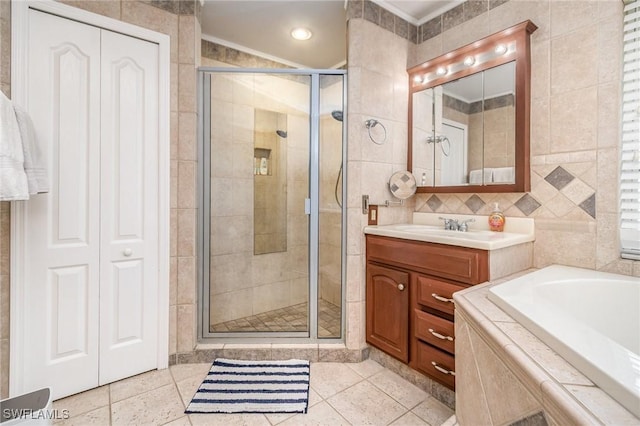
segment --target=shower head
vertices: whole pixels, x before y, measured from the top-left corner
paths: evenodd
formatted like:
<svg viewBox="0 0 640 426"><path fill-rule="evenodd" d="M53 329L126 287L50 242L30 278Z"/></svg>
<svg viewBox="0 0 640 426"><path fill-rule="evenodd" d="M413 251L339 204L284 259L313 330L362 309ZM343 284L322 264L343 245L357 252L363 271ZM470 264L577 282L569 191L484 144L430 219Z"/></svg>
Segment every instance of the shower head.
<svg viewBox="0 0 640 426"><path fill-rule="evenodd" d="M287 138L287 132L283 130L276 130L277 135L281 137L282 138Z"/></svg>
<svg viewBox="0 0 640 426"><path fill-rule="evenodd" d="M337 110L335 110L331 112L331 116L336 120L342 122L343 120L343 111Z"/></svg>

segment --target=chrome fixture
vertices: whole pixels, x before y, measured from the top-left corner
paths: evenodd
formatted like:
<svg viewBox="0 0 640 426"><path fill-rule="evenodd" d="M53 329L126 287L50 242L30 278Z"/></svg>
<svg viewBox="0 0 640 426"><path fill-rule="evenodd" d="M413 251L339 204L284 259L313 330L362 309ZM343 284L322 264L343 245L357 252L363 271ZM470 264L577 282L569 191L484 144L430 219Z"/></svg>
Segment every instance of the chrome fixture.
<svg viewBox="0 0 640 426"><path fill-rule="evenodd" d="M371 141L379 145L380 145L384 144L387 138L387 132L386 128L382 123L375 119L372 118L365 121L365 127L367 128L369 137ZM379 124L383 130L384 134L381 141L375 140L377 139L373 137L371 133L371 129Z"/></svg>
<svg viewBox="0 0 640 426"><path fill-rule="evenodd" d="M286 131L282 130L276 130L277 135L282 138L287 138L288 133Z"/></svg>
<svg viewBox="0 0 640 426"><path fill-rule="evenodd" d="M331 116L336 120L340 122L344 121L343 120L343 111L339 110L335 110L331 112Z"/></svg>
<svg viewBox="0 0 640 426"><path fill-rule="evenodd" d="M475 222L475 218L459 221L457 219L440 217L437 219L444 220L444 229L449 230L463 232L468 232L468 223Z"/></svg>
<svg viewBox="0 0 640 426"><path fill-rule="evenodd" d="M426 140L427 144L431 144L432 143L436 144L440 144L441 150L444 156L449 156L451 148L451 144L449 139L445 136L439 135L437 136L428 136ZM447 145L447 149L444 148L445 142Z"/></svg>

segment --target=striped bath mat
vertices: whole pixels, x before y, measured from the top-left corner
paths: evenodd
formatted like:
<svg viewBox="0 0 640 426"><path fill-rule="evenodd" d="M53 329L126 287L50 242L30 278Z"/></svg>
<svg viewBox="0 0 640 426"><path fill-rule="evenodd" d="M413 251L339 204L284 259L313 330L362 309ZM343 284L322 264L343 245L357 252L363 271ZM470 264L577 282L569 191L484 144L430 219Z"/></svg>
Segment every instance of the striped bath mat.
<svg viewBox="0 0 640 426"><path fill-rule="evenodd" d="M194 413L306 413L308 405L309 383L309 360L259 361L220 359L215 360L207 376L192 399L185 412L189 414Z"/></svg>

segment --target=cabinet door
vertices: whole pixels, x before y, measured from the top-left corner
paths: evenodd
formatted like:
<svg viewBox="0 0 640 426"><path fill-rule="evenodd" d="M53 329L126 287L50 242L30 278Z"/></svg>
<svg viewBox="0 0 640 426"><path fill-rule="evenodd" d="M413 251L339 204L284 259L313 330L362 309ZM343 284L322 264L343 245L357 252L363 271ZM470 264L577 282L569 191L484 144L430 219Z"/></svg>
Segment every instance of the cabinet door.
<svg viewBox="0 0 640 426"><path fill-rule="evenodd" d="M409 290L408 292L409 278L409 273L373 264L367 264L366 300L366 330L367 342L404 362L408 362Z"/></svg>

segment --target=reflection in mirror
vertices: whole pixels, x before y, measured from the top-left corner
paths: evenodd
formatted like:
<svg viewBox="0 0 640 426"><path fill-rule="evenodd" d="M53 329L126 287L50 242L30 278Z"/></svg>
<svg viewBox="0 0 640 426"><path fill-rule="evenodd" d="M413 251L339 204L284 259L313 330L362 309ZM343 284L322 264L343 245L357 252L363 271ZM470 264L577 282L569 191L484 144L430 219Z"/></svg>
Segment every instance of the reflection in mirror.
<svg viewBox="0 0 640 426"><path fill-rule="evenodd" d="M442 87L442 96L436 95L434 102L442 104L442 115L435 115L435 153L436 185L484 185L514 183L515 151L515 62L509 63L447 83L434 89L438 94L438 88ZM436 112L441 108L435 107Z"/></svg>
<svg viewBox="0 0 640 426"><path fill-rule="evenodd" d="M484 157L484 167L491 170L491 180L484 183L491 184L510 184L515 183L515 61L484 71L484 124L483 133L484 147L483 151Z"/></svg>
<svg viewBox="0 0 640 426"><path fill-rule="evenodd" d="M285 114L255 108L254 121L254 254L285 252L287 248L287 147L286 142L287 134L287 118Z"/></svg>
<svg viewBox="0 0 640 426"><path fill-rule="evenodd" d="M412 135L414 143L413 148L413 175L415 176L419 186L430 186L434 185L434 143L428 143L428 139L432 137L434 125L433 126L434 89L427 89L413 94L413 124Z"/></svg>

